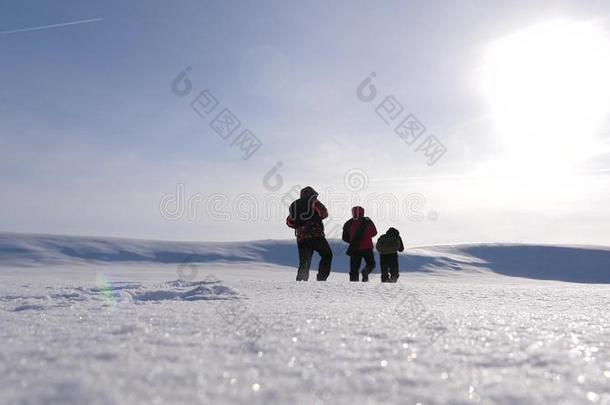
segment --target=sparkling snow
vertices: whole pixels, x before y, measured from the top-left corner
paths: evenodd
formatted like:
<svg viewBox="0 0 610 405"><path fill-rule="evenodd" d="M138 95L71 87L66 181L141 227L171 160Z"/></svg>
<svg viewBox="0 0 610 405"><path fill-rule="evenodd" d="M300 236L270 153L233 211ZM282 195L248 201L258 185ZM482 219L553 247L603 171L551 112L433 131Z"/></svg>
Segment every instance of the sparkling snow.
<svg viewBox="0 0 610 405"><path fill-rule="evenodd" d="M346 273L333 273L328 282L294 283L294 269L252 262L189 264L191 270L186 280L179 264L127 262L53 263L17 266L15 261L0 270L0 404L214 404L218 403L441 404L552 404L610 404L610 285L526 279L470 270L404 272L397 285L379 283L378 271L369 283L348 283Z"/></svg>

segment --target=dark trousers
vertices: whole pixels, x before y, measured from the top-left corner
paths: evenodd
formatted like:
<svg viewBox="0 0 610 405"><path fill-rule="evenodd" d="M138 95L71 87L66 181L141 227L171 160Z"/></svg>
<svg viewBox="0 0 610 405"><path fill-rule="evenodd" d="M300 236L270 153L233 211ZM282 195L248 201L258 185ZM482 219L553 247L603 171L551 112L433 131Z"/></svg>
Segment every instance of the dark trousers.
<svg viewBox="0 0 610 405"><path fill-rule="evenodd" d="M374 270L375 264L374 255L372 250L360 250L353 253L350 257L350 270L349 274L350 278L350 281L359 281L359 272L362 259L366 262L363 271L369 274Z"/></svg>
<svg viewBox="0 0 610 405"><path fill-rule="evenodd" d="M398 253L394 253L392 254L380 255L381 282L388 281L390 276L393 278L397 279L399 276Z"/></svg>
<svg viewBox="0 0 610 405"><path fill-rule="evenodd" d="M298 242L299 262L299 267L297 275L297 281L307 281L309 276L309 272L314 251L321 256L318 267L317 280L320 281L324 281L329 277L333 254L325 237L316 237L314 238L309 238Z"/></svg>

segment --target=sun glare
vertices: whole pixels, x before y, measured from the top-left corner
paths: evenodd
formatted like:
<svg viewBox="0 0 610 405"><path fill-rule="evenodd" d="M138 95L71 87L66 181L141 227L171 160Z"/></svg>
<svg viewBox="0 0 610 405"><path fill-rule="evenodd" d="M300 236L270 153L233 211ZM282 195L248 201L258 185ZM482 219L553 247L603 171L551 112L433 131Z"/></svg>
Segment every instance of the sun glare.
<svg viewBox="0 0 610 405"><path fill-rule="evenodd" d="M527 28L491 43L486 51L483 69L482 86L491 108L495 129L502 140L502 146L508 165L517 163L521 169L534 167L555 170L570 167L585 159L595 151L602 124L609 110L610 102L610 42L607 34L592 22L554 21Z"/></svg>

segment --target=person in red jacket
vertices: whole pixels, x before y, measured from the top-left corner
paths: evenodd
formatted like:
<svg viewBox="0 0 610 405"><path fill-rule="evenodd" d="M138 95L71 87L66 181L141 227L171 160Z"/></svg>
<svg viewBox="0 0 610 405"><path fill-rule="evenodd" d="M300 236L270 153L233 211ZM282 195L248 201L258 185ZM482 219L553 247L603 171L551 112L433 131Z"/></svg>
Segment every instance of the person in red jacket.
<svg viewBox="0 0 610 405"><path fill-rule="evenodd" d="M344 224L342 240L350 244L347 253L350 257L350 281L359 281L359 270L363 258L365 262L365 266L362 272L362 281L367 283L369 274L373 271L375 264L372 239L377 233L376 227L371 219L364 216L364 208L357 206L352 208L352 218Z"/></svg>
<svg viewBox="0 0 610 405"><path fill-rule="evenodd" d="M325 281L328 277L331 270L332 256L332 251L325 237L324 230L324 226L322 221L328 217L328 212L325 206L317 199L318 194L312 187L308 186L301 190L300 198L292 203L289 208L289 214L286 220L287 226L295 230L299 255L299 266L296 279L298 281L308 281L309 276L309 272L314 251L320 255L320 259L317 276L317 281Z"/></svg>

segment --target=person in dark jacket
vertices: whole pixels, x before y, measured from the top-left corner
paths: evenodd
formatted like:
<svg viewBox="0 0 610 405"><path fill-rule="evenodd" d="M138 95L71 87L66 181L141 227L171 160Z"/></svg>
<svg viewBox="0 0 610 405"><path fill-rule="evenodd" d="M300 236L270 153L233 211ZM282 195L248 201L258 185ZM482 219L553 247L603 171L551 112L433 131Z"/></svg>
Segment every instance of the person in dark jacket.
<svg viewBox="0 0 610 405"><path fill-rule="evenodd" d="M322 221L328 217L328 212L325 206L317 199L318 194L312 187L308 186L301 190L299 199L294 201L290 206L286 224L295 230L299 255L299 266L296 279L298 281L308 281L312 258L314 251L318 253L321 258L318 266L317 281L325 281L328 277L330 273L333 254L330 247L325 237L323 223Z"/></svg>
<svg viewBox="0 0 610 405"><path fill-rule="evenodd" d="M379 237L376 244L376 248L380 255L381 282L397 282L399 275L398 252L404 252L404 247L403 242L397 229L391 227L385 234Z"/></svg>
<svg viewBox="0 0 610 405"><path fill-rule="evenodd" d="M367 283L369 275L373 270L375 266L373 250L373 243L372 239L377 233L376 227L371 219L364 216L365 211L363 207L356 206L352 208L352 218L344 224L342 240L350 244L347 253L350 257L350 274L349 272L350 281L359 281L359 271L363 258L366 264L362 271L362 281Z"/></svg>

